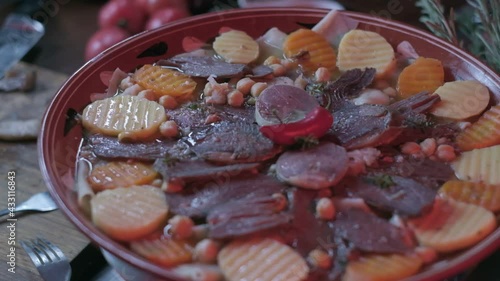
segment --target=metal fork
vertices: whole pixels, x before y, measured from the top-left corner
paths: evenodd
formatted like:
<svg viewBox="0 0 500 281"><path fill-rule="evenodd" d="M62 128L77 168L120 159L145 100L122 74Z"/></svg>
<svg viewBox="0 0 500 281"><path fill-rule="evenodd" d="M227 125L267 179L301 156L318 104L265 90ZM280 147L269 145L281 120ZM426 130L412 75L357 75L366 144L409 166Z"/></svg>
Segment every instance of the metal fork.
<svg viewBox="0 0 500 281"><path fill-rule="evenodd" d="M50 242L45 239L37 237L37 239L29 241L20 241L21 244L30 257L43 279L47 281L69 281L71 276L71 268L70 263L61 250Z"/></svg>

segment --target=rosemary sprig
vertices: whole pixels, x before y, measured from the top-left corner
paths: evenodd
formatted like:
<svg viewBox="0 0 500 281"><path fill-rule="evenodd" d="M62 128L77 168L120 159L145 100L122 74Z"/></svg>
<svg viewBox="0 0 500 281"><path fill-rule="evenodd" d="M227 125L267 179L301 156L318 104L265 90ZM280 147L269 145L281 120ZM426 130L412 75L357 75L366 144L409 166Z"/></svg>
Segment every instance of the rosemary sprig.
<svg viewBox="0 0 500 281"><path fill-rule="evenodd" d="M450 9L449 17L445 17L444 8L439 0L418 0L415 5L422 9L422 16L420 19L427 27L432 32L437 36L446 40L469 51L498 72L500 72L500 41L500 2L497 0L467 0L467 4L456 17L453 8ZM458 36L464 37L461 41Z"/></svg>
<svg viewBox="0 0 500 281"><path fill-rule="evenodd" d="M428 29L432 31L435 35L440 37L458 46L459 42L457 38L456 30L454 21L455 17L453 9L450 9L450 14L448 20L444 14L444 8L440 0L417 0L415 6L422 8L422 15L419 20L426 25Z"/></svg>

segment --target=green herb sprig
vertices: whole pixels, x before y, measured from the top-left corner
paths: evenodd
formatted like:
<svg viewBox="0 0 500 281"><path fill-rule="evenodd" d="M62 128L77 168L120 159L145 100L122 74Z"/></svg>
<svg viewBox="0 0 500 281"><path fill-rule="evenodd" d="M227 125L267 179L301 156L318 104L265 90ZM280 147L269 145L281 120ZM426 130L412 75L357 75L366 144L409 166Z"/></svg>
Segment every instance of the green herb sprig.
<svg viewBox="0 0 500 281"><path fill-rule="evenodd" d="M421 8L422 14L420 21L424 23L431 32L440 37L448 41L469 51L498 72L500 72L500 32L500 2L497 0L467 0L467 7L464 7L456 16L454 9L450 8L449 16L445 16L445 9L439 0L418 0L415 5Z"/></svg>

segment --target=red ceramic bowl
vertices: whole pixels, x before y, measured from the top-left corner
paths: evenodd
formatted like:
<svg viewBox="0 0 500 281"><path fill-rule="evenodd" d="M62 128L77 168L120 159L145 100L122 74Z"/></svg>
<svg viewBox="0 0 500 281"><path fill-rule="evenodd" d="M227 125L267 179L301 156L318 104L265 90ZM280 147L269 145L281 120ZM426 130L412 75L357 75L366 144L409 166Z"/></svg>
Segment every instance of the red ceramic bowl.
<svg viewBox="0 0 500 281"><path fill-rule="evenodd" d="M275 8L273 9L242 9L198 16L174 23L159 29L145 32L131 38L107 50L86 64L71 77L61 88L46 111L39 140L39 156L41 170L48 188L62 210L74 224L96 244L102 248L108 260L126 280L178 280L174 274L167 269L149 262L103 234L80 211L77 204L73 184L76 154L80 143L82 130L77 126L65 134L65 115L70 108L80 112L90 101L90 93L105 91L98 74L104 71L111 71L118 67L125 71L130 71L139 65L153 62L159 59L172 56L183 51L182 42L184 38L195 37L205 41L215 37L221 27L225 26L245 31L255 37L260 36L271 27L277 27L287 33L305 26L310 27L319 21L328 11L319 9L295 8ZM468 53L433 36L428 33L400 23L367 15L349 12L342 12L361 22L359 28L374 31L380 34L395 46L403 40L409 41L421 56L436 58L442 61L446 69L446 80L476 80L486 85L494 96L493 102L498 103L500 99L500 79L497 74ZM439 280L464 271L500 247L500 227L481 242L465 251L434 264L406 281ZM167 51L159 56L144 56L144 51L151 46L162 42Z"/></svg>

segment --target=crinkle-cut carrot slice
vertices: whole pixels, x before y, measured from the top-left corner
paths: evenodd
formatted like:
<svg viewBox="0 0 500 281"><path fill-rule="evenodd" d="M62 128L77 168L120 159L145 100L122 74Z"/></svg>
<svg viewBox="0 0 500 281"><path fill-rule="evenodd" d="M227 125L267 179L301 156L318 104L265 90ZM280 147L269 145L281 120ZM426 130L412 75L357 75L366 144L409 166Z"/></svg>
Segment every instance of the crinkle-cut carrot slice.
<svg viewBox="0 0 500 281"><path fill-rule="evenodd" d="M175 70L147 64L137 70L132 76L133 80L143 88L153 90L157 98L166 95L185 99L186 96L191 96L196 88L197 83L187 75Z"/></svg>
<svg viewBox="0 0 500 281"><path fill-rule="evenodd" d="M218 36L215 40L213 44L213 48L216 53L220 56L227 62L232 63L236 63L247 64L257 59L259 55L259 44L251 37L246 33L242 31L236 30L231 30L223 33Z"/></svg>
<svg viewBox="0 0 500 281"><path fill-rule="evenodd" d="M496 145L491 147L476 149L470 151L464 152L454 161L451 164L457 178L464 181L483 182L487 184L498 185L500 184L500 145Z"/></svg>
<svg viewBox="0 0 500 281"><path fill-rule="evenodd" d="M185 240L175 240L171 238L160 236L161 237L146 238L130 242L130 248L135 252L149 260L157 264L167 267L172 267L181 264L191 262L193 254L193 246Z"/></svg>
<svg viewBox="0 0 500 281"><path fill-rule="evenodd" d="M444 81L444 70L441 61L431 58L418 57L414 62L403 69L398 78L397 87L399 93L402 98L407 98L422 91L426 91L432 93L439 87L443 85Z"/></svg>
<svg viewBox="0 0 500 281"><path fill-rule="evenodd" d="M143 98L132 96L116 96L100 100L94 101L85 108L82 115L82 121L83 127L93 133L99 133L110 136L117 136L121 139L130 139L137 140L146 139L158 132L159 127L166 119L165 109L157 103Z"/></svg>
<svg viewBox="0 0 500 281"><path fill-rule="evenodd" d="M283 50L286 56L290 58L297 58L300 65L306 73L311 73L315 71L320 67L326 67L332 74L336 68L336 53L334 49L324 37L314 31L307 29L298 29L287 36L283 44Z"/></svg>
<svg viewBox="0 0 500 281"><path fill-rule="evenodd" d="M440 96L441 101L435 104L431 110L430 113L436 116L458 120L463 120L477 115L483 112L489 104L490 96L488 89L478 81L454 81L452 82L448 82L436 89L435 93Z"/></svg>
<svg viewBox="0 0 500 281"><path fill-rule="evenodd" d="M496 220L494 214L490 211L476 205L465 203L448 198L437 198L435 201L432 211L420 217L408 221L408 225L413 230L416 237L421 245L430 247L441 253L447 253L466 248L476 244L496 229Z"/></svg>
<svg viewBox="0 0 500 281"><path fill-rule="evenodd" d="M493 106L482 115L477 121L457 135L456 142L459 148L463 151L488 147L500 144L500 104Z"/></svg>
<svg viewBox="0 0 500 281"><path fill-rule="evenodd" d="M500 185L492 185L479 182L469 182L456 180L452 180L445 183L439 190L439 194L463 202L480 206L491 211L495 212L500 210Z"/></svg>
<svg viewBox="0 0 500 281"><path fill-rule="evenodd" d="M269 281L297 281L304 280L308 275L309 269L304 259L290 247L275 240L270 238L255 238L248 240L235 240L223 248L218 255L218 263L226 279L230 281L250 280Z"/></svg>
<svg viewBox="0 0 500 281"><path fill-rule="evenodd" d="M135 162L113 161L97 167L93 168L88 177L88 180L94 192L99 192L108 189L112 189L120 187L129 187L135 185L143 185L151 183L156 178L158 174L151 166L140 162Z"/></svg>
<svg viewBox="0 0 500 281"><path fill-rule="evenodd" d="M376 77L383 77L388 75L395 67L395 55L393 47L388 43L386 39L377 33L369 31L354 29L345 34L340 43L338 51L337 66L342 72L357 68L363 69L366 68L376 68Z"/></svg>
<svg viewBox="0 0 500 281"><path fill-rule="evenodd" d="M415 274L419 270L423 263L421 259L416 255L404 255L400 254L382 255L373 254L373 255L362 256L359 260L350 261L347 266L341 281L395 281L400 280Z"/></svg>
<svg viewBox="0 0 500 281"><path fill-rule="evenodd" d="M121 241L129 241L141 238L153 232L162 226L166 222L168 211L165 195L159 188L150 186L132 186L134 187L112 189L103 191L95 195L90 202L91 208L91 216L94 224L105 233L114 239Z"/></svg>

